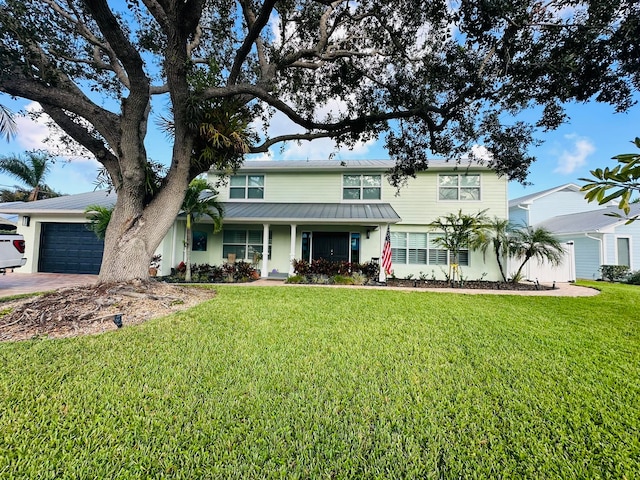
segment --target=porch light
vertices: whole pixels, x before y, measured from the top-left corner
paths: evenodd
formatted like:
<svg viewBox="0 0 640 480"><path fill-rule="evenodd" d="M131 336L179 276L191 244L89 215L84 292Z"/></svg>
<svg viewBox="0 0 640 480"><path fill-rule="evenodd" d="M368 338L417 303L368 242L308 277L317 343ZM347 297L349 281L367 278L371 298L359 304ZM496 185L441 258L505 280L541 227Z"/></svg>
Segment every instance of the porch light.
<svg viewBox="0 0 640 480"><path fill-rule="evenodd" d="M30 224L30 216L23 216L22 219L22 225L28 227Z"/></svg>

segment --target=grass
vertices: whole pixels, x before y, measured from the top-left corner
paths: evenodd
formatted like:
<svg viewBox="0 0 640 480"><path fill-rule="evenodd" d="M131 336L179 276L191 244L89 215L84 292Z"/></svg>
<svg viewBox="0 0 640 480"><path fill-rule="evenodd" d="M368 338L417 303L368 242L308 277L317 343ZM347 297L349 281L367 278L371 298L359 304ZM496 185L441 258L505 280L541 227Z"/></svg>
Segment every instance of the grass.
<svg viewBox="0 0 640 480"><path fill-rule="evenodd" d="M61 340L42 340L0 345L0 478L628 478L635 478L640 470L640 321L637 314L640 289L631 286L598 284L604 291L598 297L580 298L458 295L441 293L295 287L290 288L218 286L218 298L186 312L100 336Z"/></svg>

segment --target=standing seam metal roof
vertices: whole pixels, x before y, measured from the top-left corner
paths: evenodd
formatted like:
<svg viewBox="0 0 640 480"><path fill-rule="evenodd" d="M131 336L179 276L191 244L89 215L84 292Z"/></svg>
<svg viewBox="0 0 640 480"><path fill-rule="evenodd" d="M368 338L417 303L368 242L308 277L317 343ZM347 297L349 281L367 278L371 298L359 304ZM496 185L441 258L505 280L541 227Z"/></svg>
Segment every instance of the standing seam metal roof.
<svg viewBox="0 0 640 480"><path fill-rule="evenodd" d="M352 204L334 203L272 203L224 202L225 221L252 220L293 221L337 221L341 222L354 221L386 222L393 223L399 222L401 219L389 203L356 203Z"/></svg>

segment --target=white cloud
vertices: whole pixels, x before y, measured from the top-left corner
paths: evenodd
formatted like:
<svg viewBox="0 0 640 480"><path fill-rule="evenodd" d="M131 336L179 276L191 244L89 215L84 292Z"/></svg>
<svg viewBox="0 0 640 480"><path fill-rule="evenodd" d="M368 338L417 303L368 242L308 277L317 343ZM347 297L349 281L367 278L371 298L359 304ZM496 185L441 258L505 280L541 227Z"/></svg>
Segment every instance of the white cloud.
<svg viewBox="0 0 640 480"><path fill-rule="evenodd" d="M16 116L17 134L14 140L20 151L41 150L49 153L56 159L45 182L55 190L63 193L70 194L90 191L94 189L94 185L100 165L89 152L78 146L73 153L64 151L55 145L62 145L58 140L62 134L59 130L50 126L51 119L43 113L40 105L36 102L31 102L22 108L27 114ZM11 177L3 174L0 178L0 184L10 187L19 183ZM46 138L51 138L51 142L45 142ZM15 150L10 155L18 154Z"/></svg>
<svg viewBox="0 0 640 480"><path fill-rule="evenodd" d="M16 116L16 122L18 129L18 135L16 138L18 144L26 150L41 149L47 148L43 142L49 134L49 130L45 124L46 120L41 116L36 120L29 115ZM41 111L41 106L37 103L33 102L24 107L27 112L32 113Z"/></svg>
<svg viewBox="0 0 640 480"><path fill-rule="evenodd" d="M484 145L480 145L476 144L472 146L471 150L473 154L477 159L485 161L489 161L493 159L492 155L487 148Z"/></svg>
<svg viewBox="0 0 640 480"><path fill-rule="evenodd" d="M557 161L557 167L553 172L563 174L571 174L582 167L585 166L587 158L595 151L595 147L589 138L579 136L576 134L564 135L564 138L573 143L572 144L571 148L563 150L559 155Z"/></svg>

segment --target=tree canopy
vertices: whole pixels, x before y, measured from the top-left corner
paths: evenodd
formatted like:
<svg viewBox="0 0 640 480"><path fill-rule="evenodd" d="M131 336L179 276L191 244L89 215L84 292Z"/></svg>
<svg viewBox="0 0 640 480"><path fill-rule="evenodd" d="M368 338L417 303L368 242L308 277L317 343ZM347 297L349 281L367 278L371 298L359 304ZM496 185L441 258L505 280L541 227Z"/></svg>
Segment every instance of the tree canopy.
<svg viewBox="0 0 640 480"><path fill-rule="evenodd" d="M586 182L581 190L586 192L585 197L589 202L597 201L601 206L617 199L619 209L623 211L625 216L619 213L608 213L608 215L620 218L626 218L629 224L639 219L640 215L629 216L631 209L632 197L633 193L640 193L640 153L628 153L615 156L611 158L619 163L613 168L605 167L604 169L600 168L591 171L592 178L581 178L580 180ZM640 150L640 137L636 137L632 143Z"/></svg>
<svg viewBox="0 0 640 480"><path fill-rule="evenodd" d="M129 0L125 2L101 0L0 0L0 89L2 93L39 102L44 110L68 135L90 151L102 163L119 195L107 236L101 279L121 280L114 272L129 269L129 275L143 275L150 257L178 211L189 181L212 166L225 169L237 166L245 152L263 152L281 142L333 138L341 148L381 137L397 165L390 177L396 184L428 165L429 156L443 156L454 161L476 158L512 179L524 181L533 158L528 152L536 129L554 129L565 120L563 102L597 100L624 110L632 105L632 92L640 86L640 7L635 0L517 0L512 2L369 0L280 0ZM168 107L174 142L165 176L156 182L158 186L150 195L145 140L154 122ZM201 131L202 125L217 126L220 118L241 127L252 125L255 134L221 143L229 132ZM518 120L517 114L534 106L540 117L532 122ZM483 145L485 154L474 157L475 145ZM273 135L268 128L271 121L281 122Z"/></svg>

